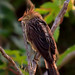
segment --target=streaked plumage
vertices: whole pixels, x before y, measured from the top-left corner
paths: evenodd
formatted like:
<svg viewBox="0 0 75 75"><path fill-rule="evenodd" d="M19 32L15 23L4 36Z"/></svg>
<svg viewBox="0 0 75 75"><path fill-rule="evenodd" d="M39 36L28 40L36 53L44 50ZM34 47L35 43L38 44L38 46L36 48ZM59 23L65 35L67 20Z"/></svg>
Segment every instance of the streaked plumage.
<svg viewBox="0 0 75 75"><path fill-rule="evenodd" d="M49 26L46 24L41 15L36 12L35 13L33 9L30 9L28 13L28 10L26 14L26 11L21 19L24 23L25 24L26 36L27 40L30 44L33 50L35 50L35 51L40 53L44 58L47 62L49 67L49 71L50 71L49 75L59 75L57 72L57 70L55 66L54 67L55 62L56 50L57 49L56 44L50 30Z"/></svg>

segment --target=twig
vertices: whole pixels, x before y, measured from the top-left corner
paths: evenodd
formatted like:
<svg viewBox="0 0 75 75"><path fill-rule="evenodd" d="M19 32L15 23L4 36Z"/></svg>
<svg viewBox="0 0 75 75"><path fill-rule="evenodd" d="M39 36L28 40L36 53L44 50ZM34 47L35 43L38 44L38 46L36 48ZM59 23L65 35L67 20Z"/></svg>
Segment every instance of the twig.
<svg viewBox="0 0 75 75"><path fill-rule="evenodd" d="M35 8L34 4L30 1L32 0L26 0L27 6L27 7L31 8Z"/></svg>
<svg viewBox="0 0 75 75"><path fill-rule="evenodd" d="M10 62L11 62L11 63L16 70L17 70L18 74L19 75L23 75L21 71L17 66L16 64L11 57L7 55L2 47L0 47L0 51L3 56Z"/></svg>
<svg viewBox="0 0 75 75"><path fill-rule="evenodd" d="M36 54L31 64L31 60L30 56L31 58L30 54L27 43L25 32L25 27L23 21L21 21L22 28L24 41L25 46L27 54L28 63L28 67L29 75L35 75L37 66L37 64L40 58L40 54L38 53ZM31 65L32 65L32 66L31 67Z"/></svg>
<svg viewBox="0 0 75 75"><path fill-rule="evenodd" d="M63 7L60 11L53 24L51 28L51 29L52 34L54 34L54 32L60 23L62 19L63 18L65 13L66 13L67 8L70 0L66 0L64 3ZM56 52L58 58L59 53L58 50Z"/></svg>
<svg viewBox="0 0 75 75"><path fill-rule="evenodd" d="M28 67L29 75L35 75L37 66L38 60L39 62L40 54L38 53L36 54L31 64L31 60L30 56L31 58L30 54L27 43L25 32L25 27L23 21L21 21L21 22L23 33L24 42L27 54L28 63ZM32 66L31 67L31 65L32 65Z"/></svg>
<svg viewBox="0 0 75 75"><path fill-rule="evenodd" d="M58 70L59 69L66 64L71 60L74 58L75 58L75 51L74 51L70 53L63 59L62 63L58 66Z"/></svg>
<svg viewBox="0 0 75 75"><path fill-rule="evenodd" d="M28 63L28 67L29 75L32 75L31 64L31 57L30 59L31 55L30 57L30 51L29 53L27 42L25 32L25 27L23 21L21 21L22 28L24 41L25 46L26 50Z"/></svg>
<svg viewBox="0 0 75 75"><path fill-rule="evenodd" d="M54 33L54 32L59 24L60 24L61 19L63 18L65 13L66 13L67 8L70 0L66 0L64 3L63 7L56 18L52 26L51 31L53 35Z"/></svg>
<svg viewBox="0 0 75 75"><path fill-rule="evenodd" d="M39 53L35 53L37 54L35 55L33 60L32 63L32 67L33 75L35 75L37 67L37 65L41 56Z"/></svg>
<svg viewBox="0 0 75 75"><path fill-rule="evenodd" d="M13 72L15 75L18 75L18 73L12 69L10 68L9 67L9 71Z"/></svg>

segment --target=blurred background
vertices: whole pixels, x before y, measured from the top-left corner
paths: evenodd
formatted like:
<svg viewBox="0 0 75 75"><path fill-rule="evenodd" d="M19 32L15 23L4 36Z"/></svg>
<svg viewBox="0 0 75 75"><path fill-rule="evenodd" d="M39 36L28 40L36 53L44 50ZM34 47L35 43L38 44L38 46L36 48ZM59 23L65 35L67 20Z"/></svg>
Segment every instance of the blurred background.
<svg viewBox="0 0 75 75"><path fill-rule="evenodd" d="M21 23L19 22L18 21L18 20L23 14L26 9L27 9L26 0L0 0L0 46L2 46L5 50L6 53L12 57L15 62L16 62L18 66L21 66L19 67L23 69L21 69L24 74L24 75L28 75L27 71L23 70L26 65L27 67L27 59L24 43L22 35ZM66 56L68 56L70 53L75 52L75 0L70 0L70 1L67 12L66 13L64 17L63 21L60 25L56 30L54 34L55 41L56 41L59 53L59 57L56 63L58 67L60 74L61 75L74 75L75 73L75 55L68 61L62 65L62 62ZM35 11L39 12L43 17L44 19L50 27L50 29L52 25L56 16L57 16L63 5L65 0L32 0L32 1L34 4L36 8ZM12 66L1 54L0 52L0 75L16 75L15 69ZM45 66L43 60L42 61L41 59L39 64L41 69L44 74L45 71ZM36 73L36 75L41 75L40 72L40 71L39 69Z"/></svg>

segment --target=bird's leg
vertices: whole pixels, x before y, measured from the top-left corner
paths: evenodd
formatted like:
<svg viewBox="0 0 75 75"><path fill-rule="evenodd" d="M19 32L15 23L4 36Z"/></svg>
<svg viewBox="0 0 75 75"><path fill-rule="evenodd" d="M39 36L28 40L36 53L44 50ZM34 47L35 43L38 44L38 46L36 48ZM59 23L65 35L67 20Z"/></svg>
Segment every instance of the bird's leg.
<svg viewBox="0 0 75 75"><path fill-rule="evenodd" d="M34 74L32 75L35 75L38 62L41 56L40 53L37 52L36 55L35 55L33 60L32 61L32 69Z"/></svg>

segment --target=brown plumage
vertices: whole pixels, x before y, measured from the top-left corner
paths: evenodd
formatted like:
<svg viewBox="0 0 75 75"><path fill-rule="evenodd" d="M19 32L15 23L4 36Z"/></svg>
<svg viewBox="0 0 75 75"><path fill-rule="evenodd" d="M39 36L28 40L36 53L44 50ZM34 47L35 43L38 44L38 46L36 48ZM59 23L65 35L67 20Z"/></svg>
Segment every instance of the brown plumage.
<svg viewBox="0 0 75 75"><path fill-rule="evenodd" d="M49 27L43 19L41 15L38 13L33 11L35 10L31 9L29 10L28 11L24 13L23 17L20 18L19 21L23 21L25 25L26 35L27 40L30 44L33 50L35 50L35 51L40 53L44 58L46 61L48 65L49 71L49 75L59 75L57 68L55 65L56 50L57 49L55 41L52 35Z"/></svg>

